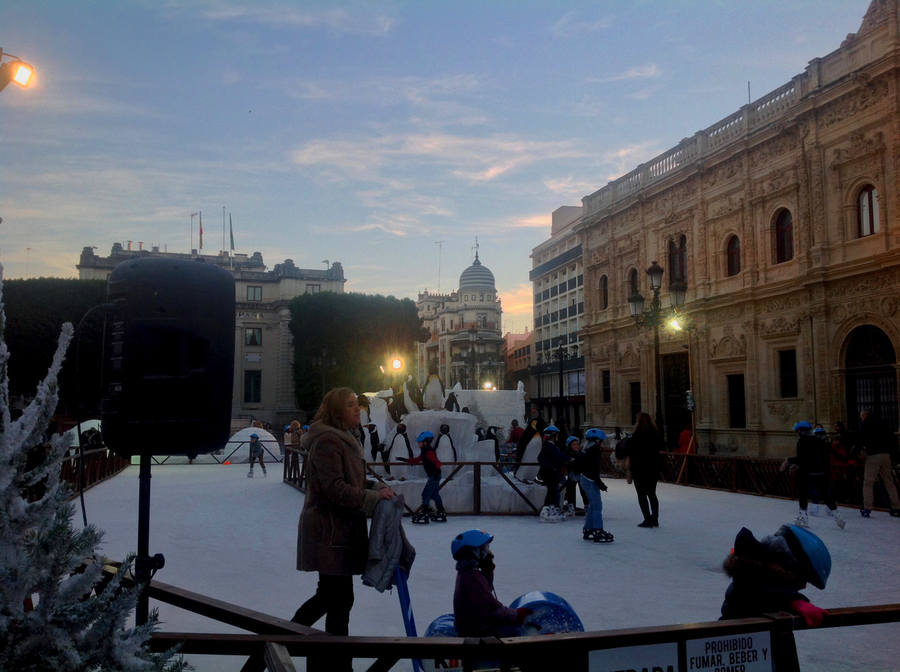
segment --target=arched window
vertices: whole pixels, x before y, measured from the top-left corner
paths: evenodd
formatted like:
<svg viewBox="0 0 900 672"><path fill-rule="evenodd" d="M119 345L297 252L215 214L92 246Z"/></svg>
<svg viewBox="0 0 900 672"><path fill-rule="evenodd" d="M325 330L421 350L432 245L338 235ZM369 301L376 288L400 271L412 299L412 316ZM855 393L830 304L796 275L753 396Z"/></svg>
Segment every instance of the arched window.
<svg viewBox="0 0 900 672"><path fill-rule="evenodd" d="M686 236L681 235L676 242L674 239L669 241L668 247L669 283L670 286L679 282L687 284L687 269L686 258L687 254L686 243Z"/></svg>
<svg viewBox="0 0 900 672"><path fill-rule="evenodd" d="M741 269L741 262L740 241L737 235L732 235L728 240L726 250L726 274L730 277L738 274Z"/></svg>
<svg viewBox="0 0 900 672"><path fill-rule="evenodd" d="M632 268L629 272L628 277L628 296L626 296L626 300L635 294L639 293L638 277L638 273L636 269Z"/></svg>
<svg viewBox="0 0 900 672"><path fill-rule="evenodd" d="M857 201L858 229L858 237L864 237L878 232L879 228L879 219L878 196L877 191L872 185L868 185L860 191Z"/></svg>
<svg viewBox="0 0 900 672"><path fill-rule="evenodd" d="M792 216L789 210L782 210L778 215L775 226L775 263L782 263L790 260L794 257L793 234L793 227Z"/></svg>
<svg viewBox="0 0 900 672"><path fill-rule="evenodd" d="M602 275L600 279L599 286L599 291L600 309L604 310L608 308L609 303L608 298L608 279L606 275Z"/></svg>

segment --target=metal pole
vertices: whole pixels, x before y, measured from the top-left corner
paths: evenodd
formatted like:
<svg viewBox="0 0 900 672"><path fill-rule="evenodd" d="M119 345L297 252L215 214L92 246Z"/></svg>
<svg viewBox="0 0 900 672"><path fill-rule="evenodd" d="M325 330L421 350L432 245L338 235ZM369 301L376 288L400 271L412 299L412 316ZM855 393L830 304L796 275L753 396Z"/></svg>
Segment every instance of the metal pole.
<svg viewBox="0 0 900 672"><path fill-rule="evenodd" d="M654 289L654 295L652 308L653 316L654 338L655 389L655 404L656 416L655 421L662 437L664 442L666 437L665 419L662 406L661 395L661 375L659 337L659 323L661 315L661 308L659 296L659 289Z"/></svg>
<svg viewBox="0 0 900 672"><path fill-rule="evenodd" d="M150 493L151 465L151 456L143 452L140 457L139 486L139 509L137 555L135 562L135 580L141 588L138 598L135 620L137 625L147 624L149 611L149 597L147 588L150 580L151 568L151 560L149 554Z"/></svg>
<svg viewBox="0 0 900 672"><path fill-rule="evenodd" d="M559 385L558 408L558 413L557 422L562 433L565 429L563 399L563 373L564 353L562 344L560 343L558 351L559 367Z"/></svg>

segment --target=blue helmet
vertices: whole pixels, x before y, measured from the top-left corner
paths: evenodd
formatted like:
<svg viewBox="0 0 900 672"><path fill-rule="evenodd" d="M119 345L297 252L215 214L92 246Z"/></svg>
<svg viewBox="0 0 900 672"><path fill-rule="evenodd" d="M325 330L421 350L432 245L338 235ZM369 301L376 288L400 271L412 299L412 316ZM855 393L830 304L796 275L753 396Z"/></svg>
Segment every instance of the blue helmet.
<svg viewBox="0 0 900 672"><path fill-rule="evenodd" d="M813 429L813 434L816 435L822 435L826 433L826 430L822 427L817 427Z"/></svg>
<svg viewBox="0 0 900 672"><path fill-rule="evenodd" d="M557 434L561 431L554 425L549 425L543 430L543 434L549 434L553 433Z"/></svg>
<svg viewBox="0 0 900 672"><path fill-rule="evenodd" d="M455 557L459 551L466 547L479 548L492 541L494 537L481 530L473 529L459 534L454 538L451 544L451 554Z"/></svg>
<svg viewBox="0 0 900 672"><path fill-rule="evenodd" d="M807 430L813 429L810 422L805 420L800 421L796 422L793 428L794 431Z"/></svg>
<svg viewBox="0 0 900 672"><path fill-rule="evenodd" d="M798 561L805 566L808 582L820 589L824 589L830 573L832 563L830 553L822 540L807 529L794 525L788 525L782 527L778 532L788 540L792 551ZM792 543L791 535L799 547Z"/></svg>
<svg viewBox="0 0 900 672"><path fill-rule="evenodd" d="M592 440L598 441L602 441L607 438L605 433L603 430L596 428L590 428L585 434L585 438Z"/></svg>
<svg viewBox="0 0 900 672"><path fill-rule="evenodd" d="M419 434L416 438L416 442L423 442L429 440L434 440L434 435L431 431L425 430Z"/></svg>
<svg viewBox="0 0 900 672"><path fill-rule="evenodd" d="M304 431L308 431L310 427L308 424L304 424L303 426L302 424L302 428Z"/></svg>
<svg viewBox="0 0 900 672"><path fill-rule="evenodd" d="M566 447L568 447L574 442L579 441L578 437L573 435L574 436L569 436L566 440Z"/></svg>
<svg viewBox="0 0 900 672"><path fill-rule="evenodd" d="M250 439L251 438L259 439L259 435L255 433L251 433L250 435Z"/></svg>

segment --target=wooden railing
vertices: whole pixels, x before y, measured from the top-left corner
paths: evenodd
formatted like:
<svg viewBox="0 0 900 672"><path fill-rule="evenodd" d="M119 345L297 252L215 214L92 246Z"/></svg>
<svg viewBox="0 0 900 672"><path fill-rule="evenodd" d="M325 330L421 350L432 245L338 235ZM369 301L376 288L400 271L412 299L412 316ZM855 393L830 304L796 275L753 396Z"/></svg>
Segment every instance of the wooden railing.
<svg viewBox="0 0 900 672"><path fill-rule="evenodd" d="M152 651L161 652L178 645L182 654L231 655L248 658L242 670L295 671L292 657L335 661L339 657L376 659L367 670L371 672L385 672L406 659L445 661L462 661L463 669L470 670L476 661L496 661L495 667L502 669L539 670L563 669L578 672L590 670L591 658L607 650L630 648L635 658L640 658L641 646L670 644L675 662L668 670L688 671L688 653L700 643L718 638L751 635L758 640L766 640L767 651L778 672L796 672L799 667L793 632L806 629L803 620L784 612L752 618L626 629L506 638L477 638L439 637L427 638L332 636L321 631L152 580L147 591L152 598L255 634L222 634L203 632L154 632L150 644ZM822 627L827 628L868 625L900 621L900 603L830 609Z"/></svg>
<svg viewBox="0 0 900 672"><path fill-rule="evenodd" d="M77 452L64 458L61 467L60 479L69 485L74 495L82 489L86 490L103 481L116 475L130 465L130 460L119 456L104 448L84 450L83 463L83 487L82 483L82 456Z"/></svg>

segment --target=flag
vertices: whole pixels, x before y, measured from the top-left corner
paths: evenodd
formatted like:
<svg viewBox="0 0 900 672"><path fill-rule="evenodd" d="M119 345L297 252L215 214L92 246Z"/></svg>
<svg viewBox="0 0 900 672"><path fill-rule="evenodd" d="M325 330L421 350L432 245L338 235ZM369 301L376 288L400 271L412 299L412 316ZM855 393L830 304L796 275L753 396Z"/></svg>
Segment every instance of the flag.
<svg viewBox="0 0 900 672"><path fill-rule="evenodd" d="M232 224L231 215L229 212L229 229L230 243L230 247L231 251L235 251L235 247Z"/></svg>
<svg viewBox="0 0 900 672"><path fill-rule="evenodd" d="M199 213L199 249L202 250L203 246L203 239L202 216L202 210Z"/></svg>

